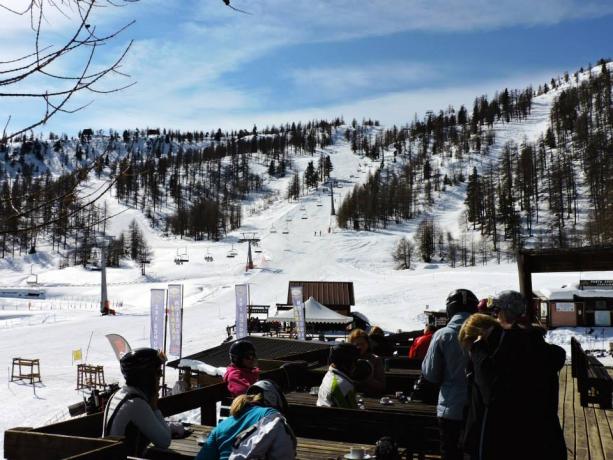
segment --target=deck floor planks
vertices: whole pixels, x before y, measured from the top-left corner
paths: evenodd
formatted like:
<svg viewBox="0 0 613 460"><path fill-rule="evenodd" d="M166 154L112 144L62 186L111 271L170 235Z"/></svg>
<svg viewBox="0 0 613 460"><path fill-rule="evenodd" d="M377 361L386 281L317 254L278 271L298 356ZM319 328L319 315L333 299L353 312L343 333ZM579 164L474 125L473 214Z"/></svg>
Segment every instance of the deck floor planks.
<svg viewBox="0 0 613 460"><path fill-rule="evenodd" d="M576 441L575 442L575 460L590 460L590 452L588 446L588 433L586 429L586 422L584 410L580 403L580 396L576 384L576 382L573 378L573 384L574 420Z"/></svg>
<svg viewBox="0 0 613 460"><path fill-rule="evenodd" d="M564 388L564 398L559 400L559 406L563 408L563 418L560 418L560 422L562 423L564 435L570 458L574 458L576 451L576 435L574 407L574 382L569 367L565 365L560 374L560 388Z"/></svg>
<svg viewBox="0 0 613 460"><path fill-rule="evenodd" d="M600 435L601 443L605 460L613 460L613 438L610 427L607 417L606 411L598 408L594 408L595 415Z"/></svg>
<svg viewBox="0 0 613 460"><path fill-rule="evenodd" d="M595 413L595 407L584 407L585 421L587 427L588 437L588 444L590 460L604 460L604 455L601 442L600 433Z"/></svg>

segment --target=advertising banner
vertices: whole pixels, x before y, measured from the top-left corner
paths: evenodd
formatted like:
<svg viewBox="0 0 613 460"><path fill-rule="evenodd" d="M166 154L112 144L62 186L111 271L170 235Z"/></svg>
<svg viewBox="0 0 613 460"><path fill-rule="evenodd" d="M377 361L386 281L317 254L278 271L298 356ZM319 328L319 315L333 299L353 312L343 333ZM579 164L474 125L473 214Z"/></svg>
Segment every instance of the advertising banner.
<svg viewBox="0 0 613 460"><path fill-rule="evenodd" d="M167 303L169 335L169 341L168 354L171 355L181 357L182 345L182 330L183 308L183 285L179 284L175 285L168 285Z"/></svg>
<svg viewBox="0 0 613 460"><path fill-rule="evenodd" d="M157 350L163 350L165 311L165 303L166 289L151 289L150 320L150 347Z"/></svg>
<svg viewBox="0 0 613 460"><path fill-rule="evenodd" d="M236 339L240 339L248 335L248 314L249 292L249 286L246 284L235 285L236 304L235 323L235 331Z"/></svg>
<svg viewBox="0 0 613 460"><path fill-rule="evenodd" d="M120 360L123 355L132 350L129 344L125 338L118 334L107 334L106 337L109 341L118 360Z"/></svg>
<svg viewBox="0 0 613 460"><path fill-rule="evenodd" d="M291 286L291 292L292 304L294 307L294 314L296 325L296 331L298 340L306 340L305 310L303 300L303 290L302 286Z"/></svg>

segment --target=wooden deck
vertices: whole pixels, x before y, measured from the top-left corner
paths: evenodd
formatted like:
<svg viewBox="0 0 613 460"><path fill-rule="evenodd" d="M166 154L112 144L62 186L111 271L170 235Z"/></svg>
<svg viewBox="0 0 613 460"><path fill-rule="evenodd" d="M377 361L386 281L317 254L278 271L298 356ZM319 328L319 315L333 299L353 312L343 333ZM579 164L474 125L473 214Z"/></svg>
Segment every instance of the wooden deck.
<svg viewBox="0 0 613 460"><path fill-rule="evenodd" d="M613 460L613 410L604 410L590 403L588 407L581 407L579 399L579 394L576 384L576 379L572 379L570 366L565 366L560 373L559 404L558 415L563 428L568 451L568 460Z"/></svg>

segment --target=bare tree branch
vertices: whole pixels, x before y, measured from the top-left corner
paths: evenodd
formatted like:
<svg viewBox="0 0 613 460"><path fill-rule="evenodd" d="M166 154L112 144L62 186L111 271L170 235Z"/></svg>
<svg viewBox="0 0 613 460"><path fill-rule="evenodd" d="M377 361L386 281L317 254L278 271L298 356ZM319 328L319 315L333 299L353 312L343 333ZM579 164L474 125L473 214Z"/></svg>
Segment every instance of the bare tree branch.
<svg viewBox="0 0 613 460"><path fill-rule="evenodd" d="M94 8L126 6L139 0L29 0L23 10L17 10L6 5L0 0L0 7L18 16L30 15L30 26L34 33L33 51L21 57L0 62L0 87L12 87L36 75L44 77L47 83L47 89L39 92L15 91L0 92L0 98L27 98L41 100L43 110L38 119L27 126L8 131L8 123L3 132L0 141L5 143L9 140L45 123L58 112L73 113L83 109L87 104L74 109L66 108L68 101L78 93L86 91L103 94L121 91L131 86L134 82L117 86L111 89L102 90L93 86L103 78L111 74L130 78L119 70L133 42L128 44L118 58L110 65L100 70L90 71L94 63L96 51L100 45L107 44L132 25L134 20L107 34L96 34L96 26L92 24ZM67 18L74 18L74 30L61 46L57 47L49 44L43 46L41 42L43 30L47 22L47 16L50 10L55 10ZM50 70L51 65L60 61L84 47L90 47L91 51L77 75L59 74ZM57 84L61 84L58 89L50 89Z"/></svg>

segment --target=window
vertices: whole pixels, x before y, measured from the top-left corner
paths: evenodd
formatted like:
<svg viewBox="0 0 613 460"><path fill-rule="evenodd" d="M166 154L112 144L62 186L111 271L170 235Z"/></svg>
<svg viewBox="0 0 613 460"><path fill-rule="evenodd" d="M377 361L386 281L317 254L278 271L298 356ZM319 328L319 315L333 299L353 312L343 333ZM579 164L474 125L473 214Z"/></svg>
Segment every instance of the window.
<svg viewBox="0 0 613 460"><path fill-rule="evenodd" d="M607 310L607 301L605 300L596 300L595 302L594 309L597 310Z"/></svg>

